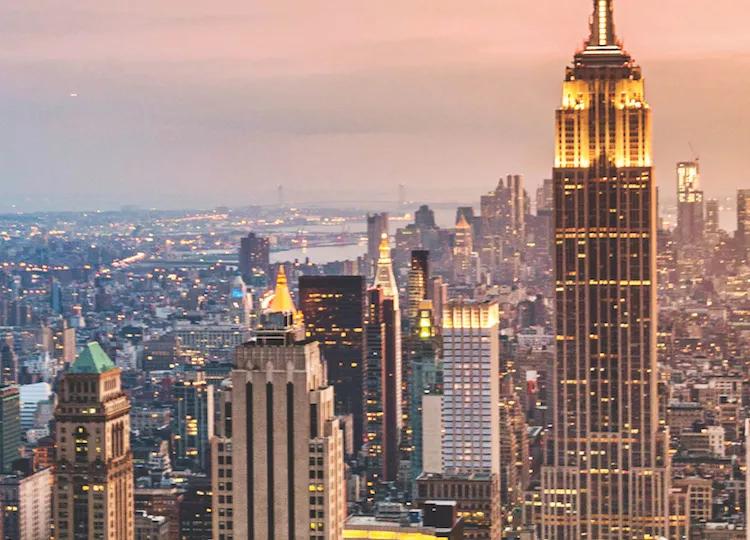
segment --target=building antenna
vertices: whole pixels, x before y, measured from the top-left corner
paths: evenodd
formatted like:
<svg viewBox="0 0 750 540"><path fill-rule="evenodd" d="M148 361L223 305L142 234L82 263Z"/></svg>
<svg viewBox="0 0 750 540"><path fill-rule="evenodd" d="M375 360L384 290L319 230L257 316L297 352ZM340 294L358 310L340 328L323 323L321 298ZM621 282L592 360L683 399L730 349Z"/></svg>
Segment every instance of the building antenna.
<svg viewBox="0 0 750 540"><path fill-rule="evenodd" d="M698 153L696 151L692 143L693 142L688 142L688 145L693 156L693 158L695 162L699 162L700 161L700 157Z"/></svg>

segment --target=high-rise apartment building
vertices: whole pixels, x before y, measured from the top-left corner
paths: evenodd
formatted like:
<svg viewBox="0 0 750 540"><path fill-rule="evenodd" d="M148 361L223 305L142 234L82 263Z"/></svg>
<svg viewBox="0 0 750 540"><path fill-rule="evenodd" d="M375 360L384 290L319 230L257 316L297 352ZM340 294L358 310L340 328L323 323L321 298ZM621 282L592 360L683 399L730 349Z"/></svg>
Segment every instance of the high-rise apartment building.
<svg viewBox="0 0 750 540"><path fill-rule="evenodd" d="M16 540L47 540L51 539L52 505L52 469L45 469L25 474L19 472L8 475L0 475L0 499L3 534L0 538Z"/></svg>
<svg viewBox="0 0 750 540"><path fill-rule="evenodd" d="M300 309L304 317L306 337L319 343L326 366L329 384L333 385L337 415L352 415L354 452L358 452L362 445L364 417L363 406L364 332L365 298L365 282L363 276L302 276L299 281Z"/></svg>
<svg viewBox="0 0 750 540"><path fill-rule="evenodd" d="M235 350L235 368L232 372L232 436L233 532L234 538L257 540L342 539L346 510L342 431L334 412L334 390L327 383L318 343L309 341L296 341L291 330L274 339L262 339L244 344Z"/></svg>
<svg viewBox="0 0 750 540"><path fill-rule="evenodd" d="M270 266L270 244L268 238L262 237L253 233L249 233L248 236L242 238L240 247L239 258L239 269L242 276L245 280L251 281L254 275L259 274L263 274L268 275Z"/></svg>
<svg viewBox="0 0 750 540"><path fill-rule="evenodd" d="M704 195L700 187L700 167L698 161L682 162L677 164L677 190L678 208L677 235L681 243L686 246L696 245L702 241L705 229L704 220Z"/></svg>
<svg viewBox="0 0 750 540"><path fill-rule="evenodd" d="M652 169L651 110L647 102L641 69L616 40L612 0L595 0L589 40L566 71L561 107L556 112L555 201L556 355L553 366L553 427L548 465L542 472L542 537L548 540L616 540L668 537L668 466L667 443L660 409L656 344L656 193Z"/></svg>
<svg viewBox="0 0 750 540"><path fill-rule="evenodd" d="M214 425L214 387L206 382L205 372L190 370L181 375L181 379L176 382L173 387L174 402L173 431L174 440L173 445L176 466L180 469L188 469L194 472L208 472L210 464L210 440L213 435Z"/></svg>
<svg viewBox="0 0 750 540"><path fill-rule="evenodd" d="M452 474L477 472L495 474L499 472L500 425L499 413L499 309L496 303L480 303L453 299L444 309L442 330L443 340L443 417L444 431L442 451L444 471Z"/></svg>
<svg viewBox="0 0 750 540"><path fill-rule="evenodd" d="M8 385L0 387L0 473L8 473L13 471L13 462L20 457L19 452L21 445L21 431L20 398L19 387Z"/></svg>
<svg viewBox="0 0 750 540"><path fill-rule="evenodd" d="M737 196L737 231L736 236L740 257L744 260L750 260L750 189L739 189Z"/></svg>
<svg viewBox="0 0 750 540"><path fill-rule="evenodd" d="M121 386L120 371L97 343L89 343L71 366L60 384L55 414L56 426L57 456L55 472L54 515L55 538L59 540L132 540L134 536L134 498L132 454L130 448L130 403Z"/></svg>

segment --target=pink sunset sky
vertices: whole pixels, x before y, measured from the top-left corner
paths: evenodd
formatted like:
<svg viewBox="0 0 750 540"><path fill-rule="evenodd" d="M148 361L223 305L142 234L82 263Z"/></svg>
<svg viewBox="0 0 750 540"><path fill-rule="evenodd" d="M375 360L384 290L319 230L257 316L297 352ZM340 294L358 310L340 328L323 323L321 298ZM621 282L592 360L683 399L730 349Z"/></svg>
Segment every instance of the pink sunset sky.
<svg viewBox="0 0 750 540"><path fill-rule="evenodd" d="M31 0L4 3L0 11L0 106L3 120L0 212L15 206L24 210L116 208L124 204L165 207L254 204L271 201L279 183L294 203L395 198L397 184L406 184L408 197L417 201L475 201L505 173L523 172L531 189L551 173L553 111L558 105L564 68L587 35L591 0L406 0L374 2L355 0L216 0L212 2L192 0ZM672 199L674 162L691 158L690 142L703 161L704 186L709 196L729 196L739 187L749 187L746 155L750 148L750 4L742 0L618 0L615 5L618 35L643 67L655 120L657 172L665 201Z"/></svg>

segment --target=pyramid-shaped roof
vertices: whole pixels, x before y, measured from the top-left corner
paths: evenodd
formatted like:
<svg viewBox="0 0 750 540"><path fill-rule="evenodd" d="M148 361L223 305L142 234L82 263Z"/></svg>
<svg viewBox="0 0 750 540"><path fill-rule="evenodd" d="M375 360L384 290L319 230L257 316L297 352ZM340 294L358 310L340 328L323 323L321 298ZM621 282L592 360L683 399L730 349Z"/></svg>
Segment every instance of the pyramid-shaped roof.
<svg viewBox="0 0 750 540"><path fill-rule="evenodd" d="M112 361L97 342L92 342L87 344L72 365L69 372L76 374L100 374L108 371L116 367Z"/></svg>

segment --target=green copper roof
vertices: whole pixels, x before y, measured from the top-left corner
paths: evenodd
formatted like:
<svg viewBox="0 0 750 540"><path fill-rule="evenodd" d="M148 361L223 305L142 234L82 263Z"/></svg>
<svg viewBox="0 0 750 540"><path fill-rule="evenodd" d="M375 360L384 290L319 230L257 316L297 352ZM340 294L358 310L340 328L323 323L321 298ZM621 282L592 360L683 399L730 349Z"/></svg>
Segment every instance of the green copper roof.
<svg viewBox="0 0 750 540"><path fill-rule="evenodd" d="M115 368L115 365L98 343L93 342L88 344L73 363L69 371L70 373L83 374L100 374Z"/></svg>

